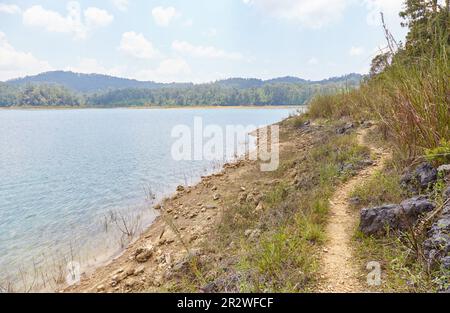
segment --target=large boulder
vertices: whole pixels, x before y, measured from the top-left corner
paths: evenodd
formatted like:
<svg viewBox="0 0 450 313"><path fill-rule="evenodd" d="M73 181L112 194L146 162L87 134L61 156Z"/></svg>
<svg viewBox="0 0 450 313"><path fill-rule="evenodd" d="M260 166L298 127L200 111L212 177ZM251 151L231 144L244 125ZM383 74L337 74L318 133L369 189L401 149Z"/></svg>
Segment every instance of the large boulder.
<svg viewBox="0 0 450 313"><path fill-rule="evenodd" d="M414 225L419 217L424 214L431 211L435 208L435 205L425 197L421 196L405 200L399 205L390 204L372 208L365 208L361 210L360 221L360 229L363 234L370 236L381 236L385 235L387 230L405 230Z"/></svg>
<svg viewBox="0 0 450 313"><path fill-rule="evenodd" d="M369 208L362 208L360 216L360 229L363 234L370 236L370 235L381 236L386 233L386 229L398 228L399 226L398 222L399 222L400 209L398 205L384 205L379 207Z"/></svg>
<svg viewBox="0 0 450 313"><path fill-rule="evenodd" d="M424 190L428 188L437 181L438 176L438 172L429 162L424 162L417 166L414 171L409 171L404 174L401 180L402 186L411 191L417 192L418 191Z"/></svg>

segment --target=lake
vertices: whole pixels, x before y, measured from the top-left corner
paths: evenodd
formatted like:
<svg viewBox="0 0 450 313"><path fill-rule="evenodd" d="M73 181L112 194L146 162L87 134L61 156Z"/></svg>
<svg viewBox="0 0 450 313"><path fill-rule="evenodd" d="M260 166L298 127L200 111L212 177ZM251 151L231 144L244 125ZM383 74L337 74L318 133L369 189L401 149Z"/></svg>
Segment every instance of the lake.
<svg viewBox="0 0 450 313"><path fill-rule="evenodd" d="M192 126L195 117L201 117L204 124L213 124L222 127L239 124L261 126L271 124L287 117L297 109L289 108L266 109L238 108L203 109L91 109L57 110L0 110L0 281L12 281L21 288L51 289L64 280L67 262L75 260L86 270L104 262L121 252L130 240L119 228L118 217L123 217L133 224L136 235L149 226L157 214L151 209L152 203L174 192L178 185L194 184L199 181L201 176L219 170L225 161L175 161L170 152L175 139L171 135L172 130L177 124ZM34 287L29 282L40 276Z"/></svg>

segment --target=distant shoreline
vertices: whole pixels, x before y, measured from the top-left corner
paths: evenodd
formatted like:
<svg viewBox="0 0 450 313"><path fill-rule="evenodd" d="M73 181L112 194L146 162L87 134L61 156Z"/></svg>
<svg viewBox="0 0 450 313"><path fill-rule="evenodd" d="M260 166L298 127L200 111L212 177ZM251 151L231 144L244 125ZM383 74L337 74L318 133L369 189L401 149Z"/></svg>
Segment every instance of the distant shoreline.
<svg viewBox="0 0 450 313"><path fill-rule="evenodd" d="M301 108L307 106L304 104L300 105L270 105L260 106L256 105L240 106L179 106L141 106L107 107L94 107L90 106L86 107L56 106L24 106L4 107L0 107L0 110L29 110L74 110L97 109L122 109L143 110L150 109L148 110L157 109L278 109L297 108Z"/></svg>

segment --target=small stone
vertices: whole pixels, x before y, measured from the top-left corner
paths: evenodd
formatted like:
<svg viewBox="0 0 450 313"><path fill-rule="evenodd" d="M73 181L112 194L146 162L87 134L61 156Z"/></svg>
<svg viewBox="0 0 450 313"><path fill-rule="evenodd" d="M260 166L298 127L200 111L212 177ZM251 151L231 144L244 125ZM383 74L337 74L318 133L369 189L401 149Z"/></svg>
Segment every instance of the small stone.
<svg viewBox="0 0 450 313"><path fill-rule="evenodd" d="M240 188L241 191L246 191L246 188L242 186Z"/></svg>
<svg viewBox="0 0 450 313"><path fill-rule="evenodd" d="M442 165L436 170L440 173L444 173L442 174L446 175L450 174L450 164L444 164L446 165Z"/></svg>
<svg viewBox="0 0 450 313"><path fill-rule="evenodd" d="M253 231L252 229L247 229L244 233L245 236L248 237L250 236Z"/></svg>
<svg viewBox="0 0 450 313"><path fill-rule="evenodd" d="M263 211L264 209L263 203L261 202L259 202L254 211L254 213L259 213Z"/></svg>
<svg viewBox="0 0 450 313"><path fill-rule="evenodd" d="M179 192L183 192L185 190L184 186L180 185L176 187L178 188L176 190Z"/></svg>
<svg viewBox="0 0 450 313"><path fill-rule="evenodd" d="M149 260L153 253L153 249L152 247L150 248L140 248L136 250L135 255L135 260L140 263L143 263Z"/></svg>
<svg viewBox="0 0 450 313"><path fill-rule="evenodd" d="M121 280L121 276L120 276L116 274L117 275L113 275L111 279L112 279L112 281L120 282Z"/></svg>
<svg viewBox="0 0 450 313"><path fill-rule="evenodd" d="M218 189L217 186L213 186L211 189L212 191L216 191Z"/></svg>
<svg viewBox="0 0 450 313"><path fill-rule="evenodd" d="M105 286L102 284L97 286L97 291L104 291L105 290Z"/></svg>
<svg viewBox="0 0 450 313"><path fill-rule="evenodd" d="M220 198L220 194L214 194L213 199L215 201L219 200Z"/></svg>
<svg viewBox="0 0 450 313"><path fill-rule="evenodd" d="M161 210L162 208L162 206L160 204L156 204L154 207L155 210Z"/></svg>
<svg viewBox="0 0 450 313"><path fill-rule="evenodd" d="M142 265L134 269L133 274L134 275L136 276L141 274L144 273L145 269L146 268Z"/></svg>
<svg viewBox="0 0 450 313"><path fill-rule="evenodd" d="M349 199L349 202L354 205L357 205L361 203L361 199L358 197L353 197Z"/></svg>

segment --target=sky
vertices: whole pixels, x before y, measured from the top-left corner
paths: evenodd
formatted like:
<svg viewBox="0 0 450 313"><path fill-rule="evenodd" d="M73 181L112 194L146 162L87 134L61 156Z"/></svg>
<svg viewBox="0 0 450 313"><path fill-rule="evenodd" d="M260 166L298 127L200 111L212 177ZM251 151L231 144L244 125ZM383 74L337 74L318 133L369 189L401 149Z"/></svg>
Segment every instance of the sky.
<svg viewBox="0 0 450 313"><path fill-rule="evenodd" d="M402 0L158 0L82 0L74 1L58 0L6 1L0 0L0 81L52 70L67 70L83 73L98 73L135 79L162 82L208 82L231 77L252 77L264 79L285 76L292 76L315 80L352 73L367 73L372 58L386 46L379 16L380 11L385 14L387 24L397 40L404 41L406 30L399 25L401 21L398 14L402 7Z"/></svg>

